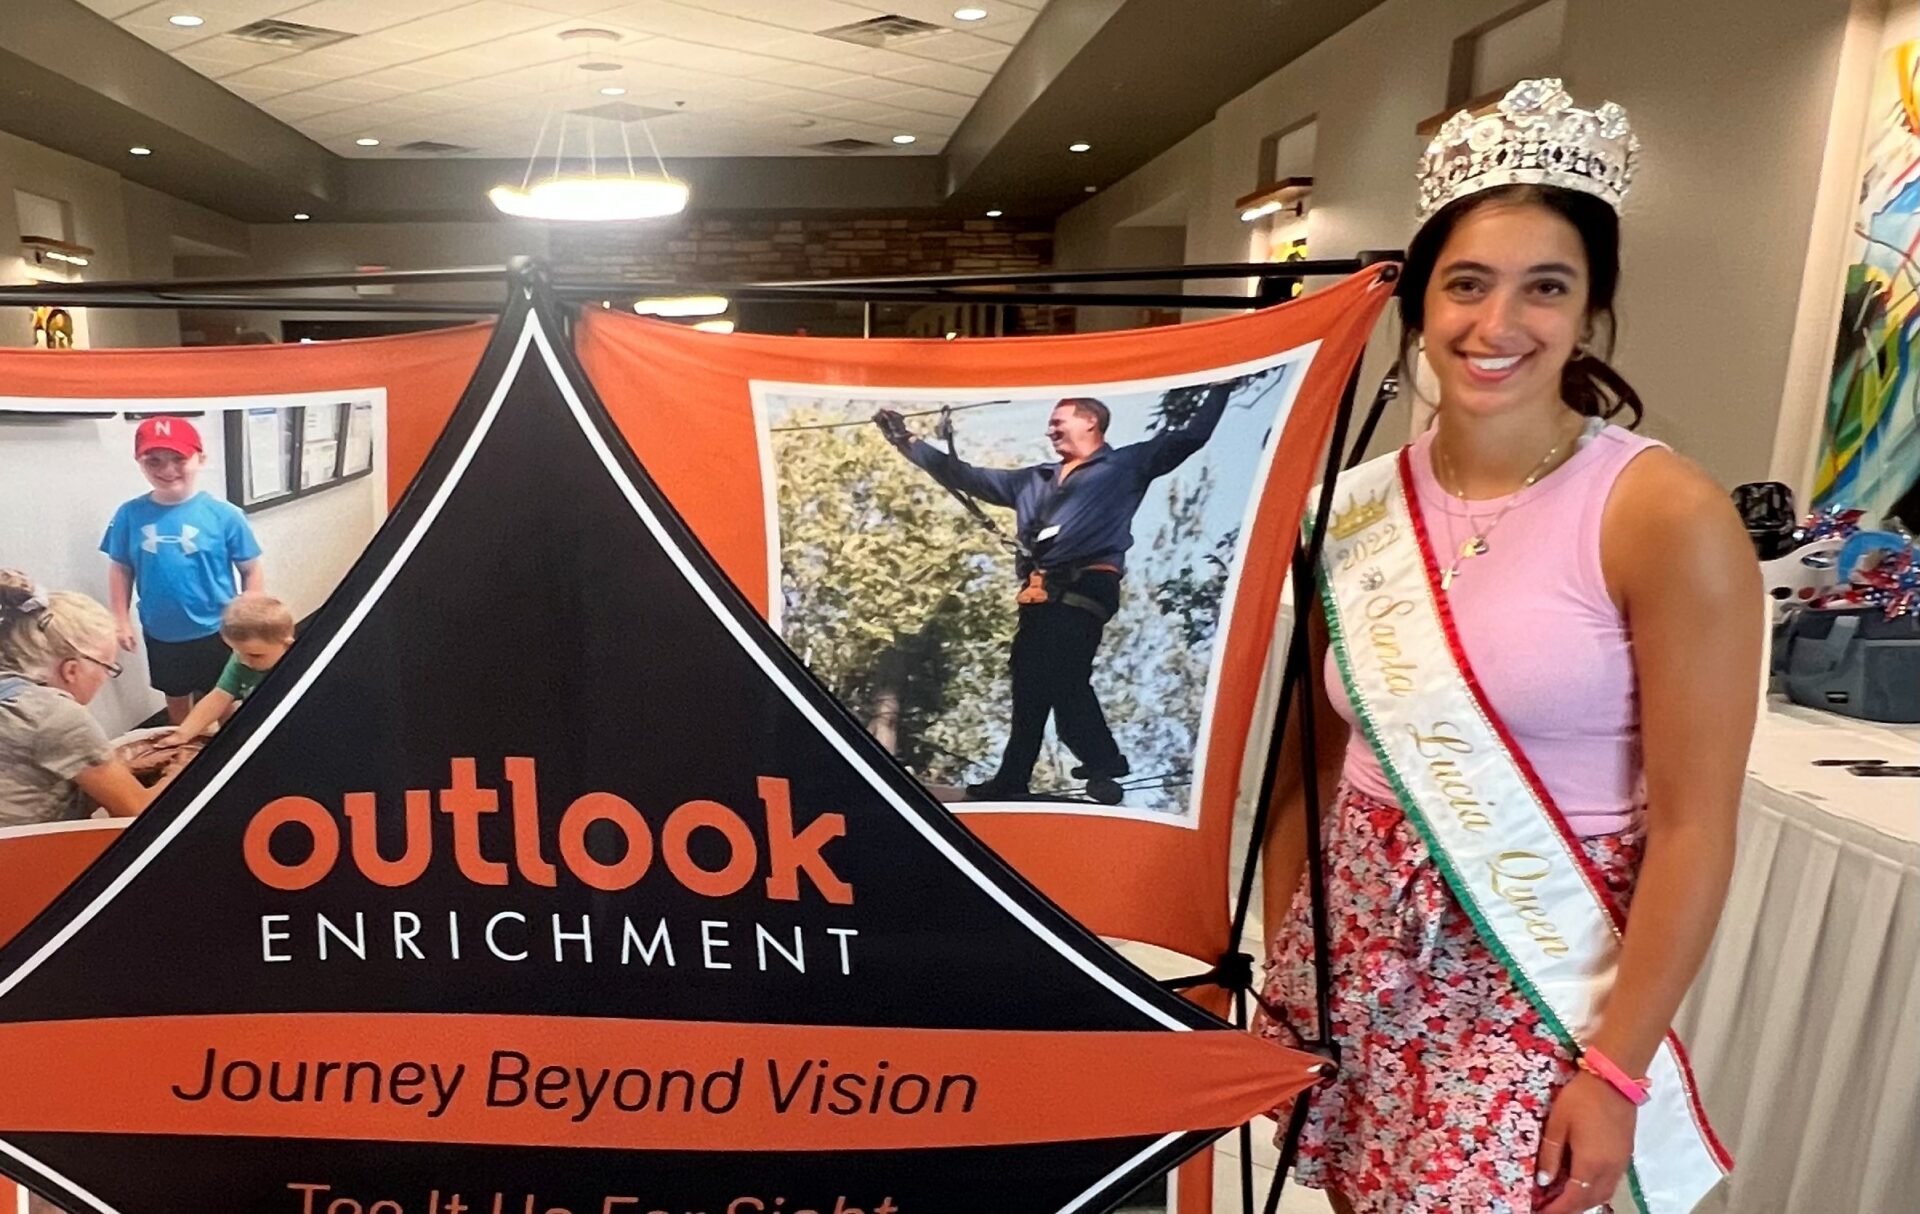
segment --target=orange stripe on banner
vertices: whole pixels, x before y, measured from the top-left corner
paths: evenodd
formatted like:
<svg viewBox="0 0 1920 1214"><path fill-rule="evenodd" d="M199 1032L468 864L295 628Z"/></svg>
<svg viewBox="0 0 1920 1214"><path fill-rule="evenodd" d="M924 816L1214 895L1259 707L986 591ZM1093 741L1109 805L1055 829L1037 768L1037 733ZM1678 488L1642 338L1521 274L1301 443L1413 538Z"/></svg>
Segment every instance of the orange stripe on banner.
<svg viewBox="0 0 1920 1214"><path fill-rule="evenodd" d="M1314 1059L1238 1032L1059 1032L830 1027L493 1015L308 1013L157 1017L0 1025L0 1132L122 1133L675 1150L885 1150L1117 1138L1229 1127L1269 1109L1312 1082Z"/></svg>

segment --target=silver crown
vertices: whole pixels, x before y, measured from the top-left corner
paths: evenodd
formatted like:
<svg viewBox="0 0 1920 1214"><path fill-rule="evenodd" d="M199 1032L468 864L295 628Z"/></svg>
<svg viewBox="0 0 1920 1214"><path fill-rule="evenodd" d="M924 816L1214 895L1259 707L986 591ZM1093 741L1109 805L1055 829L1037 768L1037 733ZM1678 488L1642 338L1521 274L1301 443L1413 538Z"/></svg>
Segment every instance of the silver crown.
<svg viewBox="0 0 1920 1214"><path fill-rule="evenodd" d="M1609 100L1593 112L1576 108L1557 77L1522 81L1507 93L1494 112L1478 117L1464 110L1449 118L1425 151L1418 173L1420 190L1419 215L1422 222L1454 200L1482 190L1510 184L1550 185L1594 194L1618 211L1632 181L1640 146L1623 108Z"/></svg>

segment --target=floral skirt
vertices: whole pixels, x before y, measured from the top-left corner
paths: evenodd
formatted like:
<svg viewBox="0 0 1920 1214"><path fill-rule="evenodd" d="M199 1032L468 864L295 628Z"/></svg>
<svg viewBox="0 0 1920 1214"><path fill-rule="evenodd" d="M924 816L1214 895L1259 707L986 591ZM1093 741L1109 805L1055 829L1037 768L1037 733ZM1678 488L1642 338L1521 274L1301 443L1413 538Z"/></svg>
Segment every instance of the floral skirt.
<svg viewBox="0 0 1920 1214"><path fill-rule="evenodd" d="M1341 1072L1329 1085L1312 1090L1294 1178L1306 1186L1339 1191L1363 1214L1525 1214L1536 1207L1535 1160L1551 1098L1576 1071L1570 1054L1557 1042L1477 934L1430 857L1425 843L1397 805L1368 797L1343 784L1324 823L1331 961L1333 1034L1341 1050ZM1304 880L1271 946L1265 1000L1288 1024L1261 1019L1259 1032L1285 1045L1314 1033L1315 1005L1307 890ZM1622 905L1630 896L1644 837L1636 830L1582 839L1583 846Z"/></svg>

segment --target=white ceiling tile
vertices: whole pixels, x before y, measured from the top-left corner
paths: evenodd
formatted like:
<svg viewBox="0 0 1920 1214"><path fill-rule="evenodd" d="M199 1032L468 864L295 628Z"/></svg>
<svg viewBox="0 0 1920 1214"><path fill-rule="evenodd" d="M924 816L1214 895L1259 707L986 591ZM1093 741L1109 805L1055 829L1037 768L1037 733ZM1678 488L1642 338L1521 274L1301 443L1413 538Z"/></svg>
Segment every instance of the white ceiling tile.
<svg viewBox="0 0 1920 1214"><path fill-rule="evenodd" d="M887 11L933 24L990 38L996 38L995 31L1005 27L1017 27L1022 34L1033 18L1034 14L1021 7L997 3L992 0L922 0L890 0ZM955 9L969 5L986 9L989 15L983 20L971 22L958 21L953 15Z"/></svg>
<svg viewBox="0 0 1920 1214"><path fill-rule="evenodd" d="M973 99L938 90L923 88L916 88L887 99L888 103L908 110L917 110L954 117L962 117L972 108Z"/></svg>
<svg viewBox="0 0 1920 1214"><path fill-rule="evenodd" d="M300 68L297 57L292 63L273 63L245 70L223 79L223 83L280 88L284 90L300 89L326 83L327 76Z"/></svg>
<svg viewBox="0 0 1920 1214"><path fill-rule="evenodd" d="M901 52L920 59L930 59L942 62L956 62L970 57L1007 49L1004 44L968 33L951 32L901 43L897 49Z"/></svg>
<svg viewBox="0 0 1920 1214"><path fill-rule="evenodd" d="M221 85L242 98L257 104L288 91L283 88L258 84L242 84L228 79L220 81Z"/></svg>
<svg viewBox="0 0 1920 1214"><path fill-rule="evenodd" d="M468 0L317 0L276 15L298 23L360 35L464 5Z"/></svg>
<svg viewBox="0 0 1920 1214"><path fill-rule="evenodd" d="M1023 39L1030 28L1034 18L1024 14L1011 20L1004 21L982 22L977 35L984 39L999 42L1011 47L1017 44Z"/></svg>
<svg viewBox="0 0 1920 1214"><path fill-rule="evenodd" d="M928 62L901 69L892 70L882 73L885 78L938 89L971 97L978 97L993 77L989 73L953 64Z"/></svg>
<svg viewBox="0 0 1920 1214"><path fill-rule="evenodd" d="M719 46L690 43L670 38L655 38L633 49L630 56L648 63L727 76L749 76L783 65L787 61Z"/></svg>
<svg viewBox="0 0 1920 1214"><path fill-rule="evenodd" d="M912 83L872 76L858 76L823 86L824 90L840 96L864 100L871 100L892 96L917 86Z"/></svg>
<svg viewBox="0 0 1920 1214"><path fill-rule="evenodd" d="M1011 48L1001 47L995 50L965 57L954 61L960 64L993 74L997 73L1011 53Z"/></svg>
<svg viewBox="0 0 1920 1214"><path fill-rule="evenodd" d="M184 32L200 37L214 37L266 17L278 15L299 5L302 0L177 0L173 3L154 2L124 18L120 23L137 31L140 27L167 24L171 15L189 13L202 17L204 24Z"/></svg>
<svg viewBox="0 0 1920 1214"><path fill-rule="evenodd" d="M408 92L432 89L452 82L455 78L440 73L419 68L410 63L405 65L382 68L359 77L366 80L391 85Z"/></svg>
<svg viewBox="0 0 1920 1214"><path fill-rule="evenodd" d="M344 105L386 100L404 94L407 90L394 86L369 82L364 77L336 81L304 91L300 95L332 100Z"/></svg>
<svg viewBox="0 0 1920 1214"><path fill-rule="evenodd" d="M553 14L539 9L492 0L474 0L462 6L393 26L381 31L383 37L434 52L467 46L552 23Z"/></svg>
<svg viewBox="0 0 1920 1214"><path fill-rule="evenodd" d="M756 48L759 53L799 62L829 66L841 66L863 54L868 48L835 39L825 38L810 34L794 34L779 41Z"/></svg>
<svg viewBox="0 0 1920 1214"><path fill-rule="evenodd" d="M698 9L670 0L640 0L607 16L653 33L700 43L753 50L793 37L794 30L767 20L731 15L732 11L724 12Z"/></svg>
<svg viewBox="0 0 1920 1214"><path fill-rule="evenodd" d="M881 50L818 37L806 32L896 12L952 27L950 0L152 0L122 22L190 64L342 155L385 157L401 142L429 139L475 146L482 155L527 156L546 122L548 155L560 132L553 115L606 103L596 90L612 83L627 88L626 102L670 112L652 125L668 156L815 155L806 145L848 136L875 141L887 156L935 154L1009 53L1007 44L1044 0L982 0L990 21ZM207 29L181 31L164 23L169 4L193 6L234 25L268 14L357 35L334 46L293 56L234 40ZM584 149L590 131L604 154L616 154L616 127L571 116L565 122L568 154ZM623 36L619 43L564 43L558 33L580 25L607 26ZM578 72L577 63L589 56L619 62L623 70L604 74ZM360 150L351 140L365 134L384 140L381 148ZM901 131L919 136L909 148L886 144ZM87 0L94 8L110 8L126 0Z"/></svg>
<svg viewBox="0 0 1920 1214"><path fill-rule="evenodd" d="M174 52L201 40L203 36L197 31L180 29L167 24L163 20L157 25L137 25L128 20L121 23L124 27L150 45L167 52Z"/></svg>
<svg viewBox="0 0 1920 1214"><path fill-rule="evenodd" d="M174 57L210 77L219 78L252 67L285 59L291 55L290 51L235 39L207 39L174 52Z"/></svg>
<svg viewBox="0 0 1920 1214"><path fill-rule="evenodd" d="M274 98L262 104L262 108L272 115L287 121L300 121L344 108L339 103L296 93Z"/></svg>
<svg viewBox="0 0 1920 1214"><path fill-rule="evenodd" d="M354 38L345 42L304 53L287 62L298 68L332 77L355 75L422 58L421 49L387 41L375 35Z"/></svg>
<svg viewBox="0 0 1920 1214"><path fill-rule="evenodd" d="M516 2L527 6L570 17L597 16L631 2L631 0L516 0Z"/></svg>
<svg viewBox="0 0 1920 1214"><path fill-rule="evenodd" d="M679 0L684 4L768 23L793 31L813 32L868 20L874 15L870 10L839 0Z"/></svg>
<svg viewBox="0 0 1920 1214"><path fill-rule="evenodd" d="M149 2L149 0L80 0L86 7L105 17L118 18Z"/></svg>
<svg viewBox="0 0 1920 1214"><path fill-rule="evenodd" d="M790 63L755 73L756 78L780 84L804 87L823 87L832 83L852 78L855 74L838 69L806 64Z"/></svg>
<svg viewBox="0 0 1920 1214"><path fill-rule="evenodd" d="M872 75L878 75L888 71L916 66L926 61L925 59L882 48L858 47L853 55L836 59L835 65L846 69ZM926 43L931 44L938 39L927 39Z"/></svg>

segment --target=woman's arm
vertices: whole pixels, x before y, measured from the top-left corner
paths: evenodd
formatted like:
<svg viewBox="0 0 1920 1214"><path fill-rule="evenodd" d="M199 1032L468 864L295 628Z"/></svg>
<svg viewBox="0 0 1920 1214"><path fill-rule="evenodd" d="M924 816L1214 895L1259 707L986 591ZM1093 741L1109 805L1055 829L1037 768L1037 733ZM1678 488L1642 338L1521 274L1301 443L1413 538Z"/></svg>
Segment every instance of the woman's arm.
<svg viewBox="0 0 1920 1214"><path fill-rule="evenodd" d="M1696 466L1666 451L1651 451L1634 460L1618 481L1603 517L1602 557L1608 583L1628 620L1639 690L1643 762L1647 789L1646 846L1612 991L1584 1045L1598 1049L1635 1077L1644 1076L1704 958L1720 916L1733 864L1738 810L1759 695L1764 594L1753 548L1726 495ZM1560 1174L1564 1142L1569 1176L1590 1181L1591 1191L1572 1184L1541 1214L1570 1214L1605 1199L1627 1165L1634 1122L1632 1106L1605 1084L1582 1073L1557 1098L1544 1134L1539 1170L1549 1177Z"/></svg>
<svg viewBox="0 0 1920 1214"><path fill-rule="evenodd" d="M1305 810L1299 694L1297 690L1281 749L1262 860L1263 898L1263 927L1269 941L1279 931L1304 872L1306 855ZM1347 743L1348 726L1334 711L1323 689L1312 696L1315 719L1318 792L1323 808L1339 779ZM1329 641L1317 597L1309 600L1308 638L1311 669L1318 687Z"/></svg>
<svg viewBox="0 0 1920 1214"><path fill-rule="evenodd" d="M118 759L111 760L82 770L73 777L77 785L93 800L115 817L131 817L141 812L153 798L153 791L142 785L125 762Z"/></svg>
<svg viewBox="0 0 1920 1214"><path fill-rule="evenodd" d="M1697 467L1669 453L1657 451L1638 458L1621 477L1603 529L1603 558L1627 616L1639 689L1643 761L1648 796L1646 849L1613 992L1591 1042L1636 1075L1643 1074L1704 958L1717 925L1733 864L1737 816L1757 710L1764 622L1764 592L1752 543L1725 493Z"/></svg>

